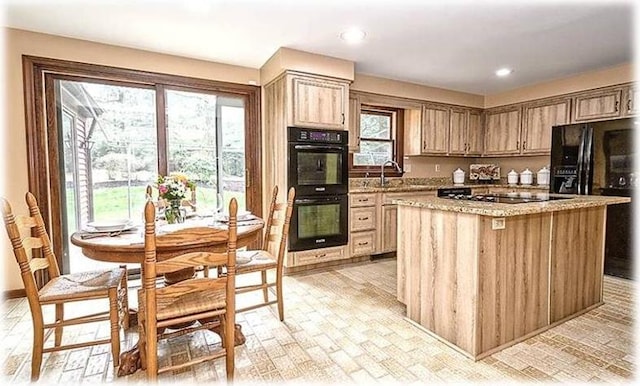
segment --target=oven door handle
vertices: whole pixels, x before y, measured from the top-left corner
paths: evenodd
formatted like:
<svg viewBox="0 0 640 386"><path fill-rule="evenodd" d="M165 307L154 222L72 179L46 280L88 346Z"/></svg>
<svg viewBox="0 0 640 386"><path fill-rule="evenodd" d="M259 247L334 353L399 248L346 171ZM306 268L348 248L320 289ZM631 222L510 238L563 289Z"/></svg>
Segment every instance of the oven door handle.
<svg viewBox="0 0 640 386"><path fill-rule="evenodd" d="M340 146L324 145L296 145L293 147L297 150L332 150L341 151L345 149L345 148Z"/></svg>
<svg viewBox="0 0 640 386"><path fill-rule="evenodd" d="M340 198L336 197L327 197L325 198L302 199L295 199L294 203L299 204L322 203L331 202L336 202L340 201Z"/></svg>

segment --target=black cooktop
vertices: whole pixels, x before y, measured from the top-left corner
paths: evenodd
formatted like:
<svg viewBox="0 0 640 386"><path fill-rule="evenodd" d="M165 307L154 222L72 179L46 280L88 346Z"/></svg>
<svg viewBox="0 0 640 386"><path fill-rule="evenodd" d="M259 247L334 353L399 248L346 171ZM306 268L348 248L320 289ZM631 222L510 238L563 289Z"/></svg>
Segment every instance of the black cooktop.
<svg viewBox="0 0 640 386"><path fill-rule="evenodd" d="M460 200L484 202L507 204L515 204L537 202L543 202L553 200L566 199L570 197L562 197L550 196L547 194L515 193L511 194L484 194L480 195L460 194L455 194L451 193L451 194L441 196L441 198Z"/></svg>

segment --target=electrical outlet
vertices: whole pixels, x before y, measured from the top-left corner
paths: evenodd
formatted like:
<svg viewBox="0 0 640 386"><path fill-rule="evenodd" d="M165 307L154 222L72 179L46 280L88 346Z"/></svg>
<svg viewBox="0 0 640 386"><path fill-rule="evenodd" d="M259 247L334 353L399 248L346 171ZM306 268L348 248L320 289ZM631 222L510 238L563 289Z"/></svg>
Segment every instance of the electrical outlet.
<svg viewBox="0 0 640 386"><path fill-rule="evenodd" d="M493 218L492 221L492 230L496 230L505 229L505 218Z"/></svg>
<svg viewBox="0 0 640 386"><path fill-rule="evenodd" d="M439 164L435 164L435 172L440 172L440 166Z"/></svg>
<svg viewBox="0 0 640 386"><path fill-rule="evenodd" d="M402 171L409 173L407 172L411 172L411 164L404 164L403 168L404 170Z"/></svg>

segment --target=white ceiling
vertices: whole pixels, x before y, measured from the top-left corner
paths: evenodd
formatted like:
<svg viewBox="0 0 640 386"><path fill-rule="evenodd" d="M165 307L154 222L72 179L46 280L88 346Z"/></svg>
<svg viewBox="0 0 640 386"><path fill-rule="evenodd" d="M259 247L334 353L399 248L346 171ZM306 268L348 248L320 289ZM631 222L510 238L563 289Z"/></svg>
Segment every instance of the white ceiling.
<svg viewBox="0 0 640 386"><path fill-rule="evenodd" d="M478 94L488 95L527 85L629 62L633 59L633 1L521 0L502 1L360 0L116 0L0 0L6 4L4 26L219 62L258 68L281 46L350 60L356 63L356 72ZM339 32L353 26L361 27L368 35L360 45L348 45L339 39ZM504 66L514 68L514 73L506 78L497 78L493 71Z"/></svg>

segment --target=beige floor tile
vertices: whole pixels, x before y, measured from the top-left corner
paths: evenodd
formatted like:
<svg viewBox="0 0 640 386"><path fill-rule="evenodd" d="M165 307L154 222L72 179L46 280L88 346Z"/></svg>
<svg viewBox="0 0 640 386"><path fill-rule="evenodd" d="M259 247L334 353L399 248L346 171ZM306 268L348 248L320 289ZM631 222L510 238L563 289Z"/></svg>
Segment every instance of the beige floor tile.
<svg viewBox="0 0 640 386"><path fill-rule="evenodd" d="M405 307L396 300L395 259L382 259L375 261L285 277L285 323L279 322L276 307L259 308L236 316L247 338L245 345L236 349L236 381L243 386L281 383L318 385L337 384L368 384L375 383L401 385L448 382L474 383L553 382L585 382L624 383L634 379L637 343L633 328L635 317L634 282L605 276L604 289L604 305L574 319L477 362L470 360L405 320ZM125 378L116 378L109 345L44 354L41 383L144 383L145 375L142 371ZM3 338L2 360L5 378L13 383L28 383L30 377L32 328L28 306L24 299L10 299L3 302L2 330ZM161 363L177 363L219 347L220 340L215 334L205 331L160 344ZM160 376L161 381L180 383L204 383L226 379L224 361L220 359ZM82 339L109 335L108 324L65 330L65 341L72 342ZM133 328L122 335L122 351L126 350L138 341L136 332Z"/></svg>

